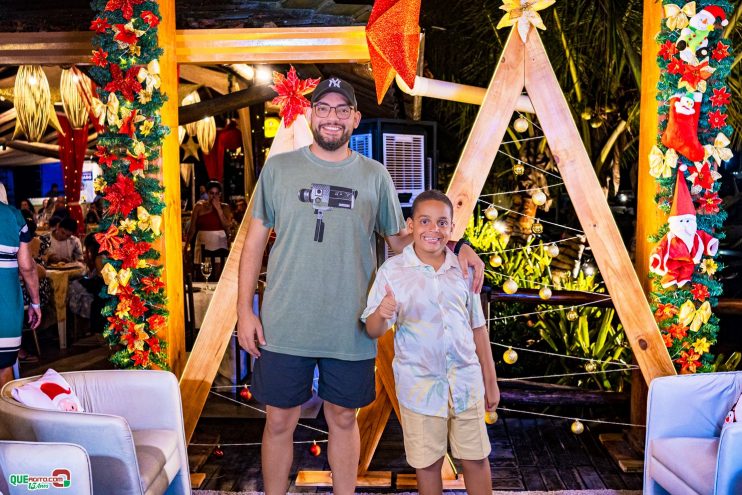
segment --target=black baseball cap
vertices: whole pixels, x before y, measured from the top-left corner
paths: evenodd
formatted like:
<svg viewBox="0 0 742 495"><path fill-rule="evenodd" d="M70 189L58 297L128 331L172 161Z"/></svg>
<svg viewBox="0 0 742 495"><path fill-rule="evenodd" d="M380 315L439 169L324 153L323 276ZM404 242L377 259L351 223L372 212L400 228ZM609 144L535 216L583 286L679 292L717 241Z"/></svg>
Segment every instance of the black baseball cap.
<svg viewBox="0 0 742 495"><path fill-rule="evenodd" d="M332 92L337 93L345 97L349 104L357 109L357 103L354 90L351 84L337 77L331 77L320 82L313 92L311 101L312 105L325 95Z"/></svg>

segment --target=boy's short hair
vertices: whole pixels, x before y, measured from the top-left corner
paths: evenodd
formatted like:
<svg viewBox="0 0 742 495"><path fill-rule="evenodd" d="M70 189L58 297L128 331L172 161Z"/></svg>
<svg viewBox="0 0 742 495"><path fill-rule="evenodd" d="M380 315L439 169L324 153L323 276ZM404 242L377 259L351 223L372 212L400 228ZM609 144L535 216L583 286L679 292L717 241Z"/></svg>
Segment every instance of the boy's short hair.
<svg viewBox="0 0 742 495"><path fill-rule="evenodd" d="M418 195L413 202L411 209L411 218L414 218L416 210L419 204L420 203L431 200L442 202L448 206L453 218L453 205L451 201L444 193L439 190L432 189L423 192Z"/></svg>
<svg viewBox="0 0 742 495"><path fill-rule="evenodd" d="M73 234L77 232L78 226L78 224L76 220L70 217L61 220L59 224L60 227L73 233Z"/></svg>

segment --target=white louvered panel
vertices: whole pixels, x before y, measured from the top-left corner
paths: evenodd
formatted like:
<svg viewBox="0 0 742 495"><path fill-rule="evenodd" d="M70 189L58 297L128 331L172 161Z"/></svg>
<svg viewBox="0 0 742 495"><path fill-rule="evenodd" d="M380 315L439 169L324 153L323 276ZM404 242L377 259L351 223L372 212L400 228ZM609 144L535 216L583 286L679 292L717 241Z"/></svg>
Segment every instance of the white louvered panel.
<svg viewBox="0 0 742 495"><path fill-rule="evenodd" d="M384 133L382 137L383 161L393 180L396 189L399 194L410 194L409 201L401 202L402 206L410 206L417 195L425 189L424 166L425 161L424 150L424 135L419 135Z"/></svg>
<svg viewBox="0 0 742 495"><path fill-rule="evenodd" d="M371 133L363 134L352 135L350 140L349 147L360 154L372 159L373 159L373 150L372 141L373 137Z"/></svg>

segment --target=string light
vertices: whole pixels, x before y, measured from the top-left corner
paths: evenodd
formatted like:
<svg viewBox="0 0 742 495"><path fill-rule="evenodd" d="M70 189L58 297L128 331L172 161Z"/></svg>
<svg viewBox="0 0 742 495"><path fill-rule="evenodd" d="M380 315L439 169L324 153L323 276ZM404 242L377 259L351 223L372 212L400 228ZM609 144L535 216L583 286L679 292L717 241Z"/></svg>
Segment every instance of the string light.
<svg viewBox="0 0 742 495"><path fill-rule="evenodd" d="M514 413L528 414L536 416L547 417L555 419L570 420L575 420L574 417L563 416L552 414L521 410L503 407L498 406L497 410ZM586 423L595 423L619 426L634 427L646 428L646 425L611 421L605 420L592 419L580 418L579 420Z"/></svg>
<svg viewBox="0 0 742 495"><path fill-rule="evenodd" d="M519 314L515 315L505 316L489 318L487 321L489 322L496 321L504 321L510 319L516 319L520 317L530 316L537 315L545 314L565 310L562 308L556 308L552 309L545 310ZM581 304L574 307L591 306L601 302L610 300L612 298L608 295L606 298Z"/></svg>
<svg viewBox="0 0 742 495"><path fill-rule="evenodd" d="M561 228L570 230L583 234L585 232L579 229L549 221L539 219L542 223L547 224ZM513 210L501 206L497 206L498 209L502 210L521 216L529 218L534 220L538 217L531 215L529 215ZM485 201L482 201L483 203L488 204L492 204Z"/></svg>
<svg viewBox="0 0 742 495"><path fill-rule="evenodd" d="M524 250L529 252L533 249L536 249L532 246L519 246L521 247L511 248L502 250L487 252L483 252L479 254L483 255L487 255L496 254L515 251L520 251ZM550 242L549 243L550 246L546 248L548 249L552 246L556 247L555 245L559 243L567 242L576 239L583 239L583 236L574 236ZM557 255L552 255L552 257L556 257L559 253L555 254Z"/></svg>
<svg viewBox="0 0 742 495"><path fill-rule="evenodd" d="M503 195L509 195L519 193L528 193L532 192L535 188L527 188L529 189L524 189L511 191L507 191L501 192L482 195L478 198L481 200L481 198L498 196ZM552 184L548 184L540 188L541 190L550 188L557 187L564 185L564 181ZM491 206L495 206L493 203Z"/></svg>
<svg viewBox="0 0 742 495"><path fill-rule="evenodd" d="M535 165L531 164L509 154L501 150L498 150L498 154L499 153L517 162L519 162L526 166L530 167L552 177L557 179L561 179L560 175L555 174Z"/></svg>
<svg viewBox="0 0 742 495"><path fill-rule="evenodd" d="M621 366L625 369L639 369L639 366L620 362L621 361L603 361L590 358L585 358L577 356L561 354L552 352L520 347L515 346L498 342L490 341L490 344L501 347L511 349L556 357L578 360L590 362L597 364L601 364Z"/></svg>
<svg viewBox="0 0 742 495"><path fill-rule="evenodd" d="M567 290L558 285L550 284L545 282L541 282L529 279L519 278L503 272L499 272L485 268L485 272L495 275L497 275L511 279L517 282L522 282L529 283L537 285L541 287L547 287L559 290ZM571 292L581 293L585 294L594 295L605 295L607 298L607 300L611 299L610 295L602 293L588 291L578 290L568 290ZM588 305L590 305L597 301L585 303Z"/></svg>

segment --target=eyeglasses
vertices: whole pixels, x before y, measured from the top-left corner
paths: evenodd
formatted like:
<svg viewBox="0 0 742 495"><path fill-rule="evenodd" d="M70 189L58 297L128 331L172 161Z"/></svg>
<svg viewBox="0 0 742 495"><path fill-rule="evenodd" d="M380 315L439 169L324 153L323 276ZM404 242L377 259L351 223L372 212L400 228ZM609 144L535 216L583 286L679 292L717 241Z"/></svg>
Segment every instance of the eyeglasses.
<svg viewBox="0 0 742 495"><path fill-rule="evenodd" d="M331 111L333 108L338 119L344 120L349 118L352 112L353 107L346 105L341 105L333 107L326 104L320 103L313 106L313 109L316 115L321 118L325 118L329 116Z"/></svg>

